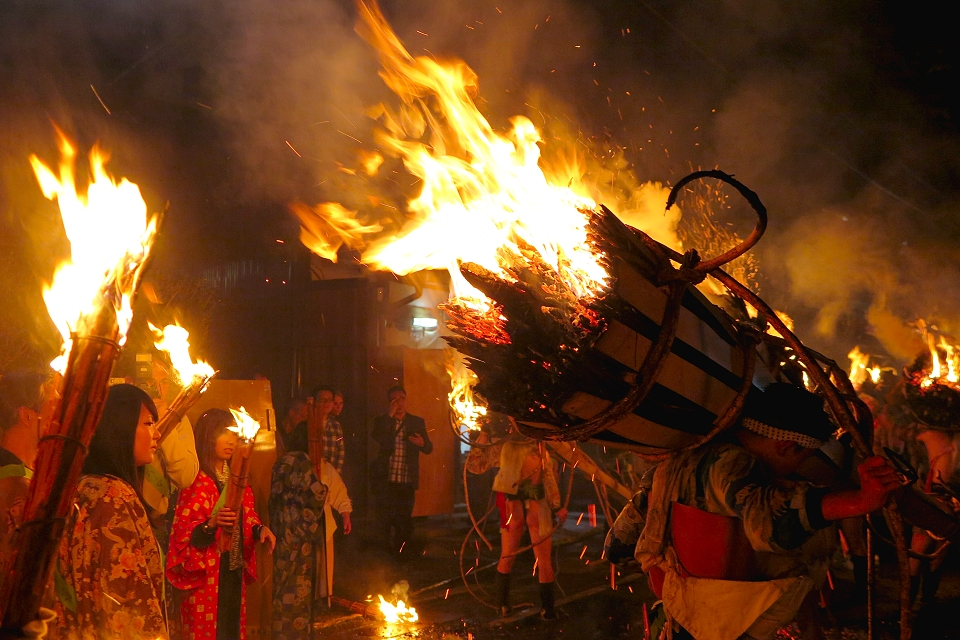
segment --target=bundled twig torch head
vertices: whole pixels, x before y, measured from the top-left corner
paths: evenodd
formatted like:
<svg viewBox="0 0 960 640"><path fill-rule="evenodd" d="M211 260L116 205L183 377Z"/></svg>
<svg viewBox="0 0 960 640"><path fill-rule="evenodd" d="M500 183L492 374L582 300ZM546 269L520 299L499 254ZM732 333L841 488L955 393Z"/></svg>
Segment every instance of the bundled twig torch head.
<svg viewBox="0 0 960 640"><path fill-rule="evenodd" d="M233 453L230 463L230 476L223 507L234 511L239 511L245 489L248 485L249 471L249 460L252 453L255 439L260 427L259 423L241 406L239 410L229 409L237 424L227 428L238 435L239 442ZM243 526L239 520L232 529L222 531L218 547L221 552L229 550L234 531L237 526Z"/></svg>

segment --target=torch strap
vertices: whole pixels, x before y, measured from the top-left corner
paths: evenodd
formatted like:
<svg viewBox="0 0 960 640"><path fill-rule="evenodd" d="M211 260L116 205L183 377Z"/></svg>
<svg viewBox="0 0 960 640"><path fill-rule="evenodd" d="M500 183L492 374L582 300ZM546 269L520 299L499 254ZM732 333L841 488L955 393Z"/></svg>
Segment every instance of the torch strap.
<svg viewBox="0 0 960 640"><path fill-rule="evenodd" d="M63 434L46 434L40 438L38 442L42 442L49 439L59 439L75 443L80 446L85 454L88 452L88 446L79 439Z"/></svg>
<svg viewBox="0 0 960 640"><path fill-rule="evenodd" d="M766 424L751 418L743 418L742 423L745 428L754 433L773 440L782 441L791 441L796 443L805 448L813 449L817 449L823 446L824 442L808 435L797 432L777 428Z"/></svg>

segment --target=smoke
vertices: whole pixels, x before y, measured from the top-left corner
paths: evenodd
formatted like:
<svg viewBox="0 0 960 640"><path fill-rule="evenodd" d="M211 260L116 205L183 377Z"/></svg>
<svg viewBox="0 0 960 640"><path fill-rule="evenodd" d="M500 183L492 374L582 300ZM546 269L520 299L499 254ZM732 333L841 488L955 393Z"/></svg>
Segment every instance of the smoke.
<svg viewBox="0 0 960 640"><path fill-rule="evenodd" d="M843 6L824 0L797 5L749 0L674 3L567 0L383 2L388 19L413 54L463 58L478 73L480 106L495 127L505 128L509 117L523 113L545 132L547 146L564 130L589 154L617 161L610 198L631 198L655 220L655 191L623 195L621 184L672 183L691 169L720 167L755 189L770 210L770 229L758 248L761 294L796 320L800 337L839 359L858 341L903 360L916 348L906 323L925 316L949 330L960 321L957 242L955 130L929 110L938 105L907 82L920 74L907 53L920 46L898 40L896 19L884 5L863 0ZM358 152L374 150L373 121L364 111L391 96L379 78L376 54L354 33L355 9L348 0L238 0L197 3L184 0L84 0L5 2L0 17L0 121L2 237L29 238L16 244L0 239L0 249L13 251L32 291L51 272L53 256L64 248L48 233L53 213L34 188L25 159L32 151L53 159L52 118L78 137L84 150L98 137L114 152L114 172L138 182L154 211L171 204L157 254L157 269L192 269L261 251L276 238L297 236L288 203L342 202L349 209L380 207L386 228L402 227L402 205L413 186L396 161L388 158L377 181L354 170ZM752 223L748 211L734 204L716 211L718 221L744 235ZM661 233L673 234L676 220L660 216Z"/></svg>

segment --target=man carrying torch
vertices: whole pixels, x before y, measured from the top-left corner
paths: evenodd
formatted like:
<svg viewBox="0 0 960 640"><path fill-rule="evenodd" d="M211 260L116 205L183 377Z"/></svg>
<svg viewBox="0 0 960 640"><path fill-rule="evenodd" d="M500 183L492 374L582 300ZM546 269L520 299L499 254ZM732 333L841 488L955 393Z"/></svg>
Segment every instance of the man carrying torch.
<svg viewBox="0 0 960 640"><path fill-rule="evenodd" d="M817 580L823 578L823 568L810 561L805 544L834 521L875 511L883 506L890 491L900 486L896 471L880 457L869 458L859 466L860 488L848 491L830 491L787 479L835 431L819 396L788 383L776 383L749 397L739 425L706 445L673 456L644 477L645 488L625 507L607 538L607 558L613 563L633 555L648 575L653 590L663 602L663 611L653 626L677 624L672 637L702 640L768 640L792 621Z"/></svg>

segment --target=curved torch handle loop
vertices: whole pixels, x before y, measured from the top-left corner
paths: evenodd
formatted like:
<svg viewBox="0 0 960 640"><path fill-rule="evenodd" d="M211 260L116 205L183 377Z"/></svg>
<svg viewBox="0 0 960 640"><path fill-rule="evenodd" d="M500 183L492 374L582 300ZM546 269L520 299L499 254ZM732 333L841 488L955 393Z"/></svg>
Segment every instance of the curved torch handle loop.
<svg viewBox="0 0 960 640"><path fill-rule="evenodd" d="M753 247L760 239L766 230L768 218L766 208L757 194L731 175L719 170L704 170L689 174L676 183L669 194L666 205L666 210L670 210L675 203L681 189L691 182L706 178L714 178L731 185L745 198L757 214L758 218L757 224L748 237L735 247L711 259L702 261L693 268L705 274L735 259Z"/></svg>

